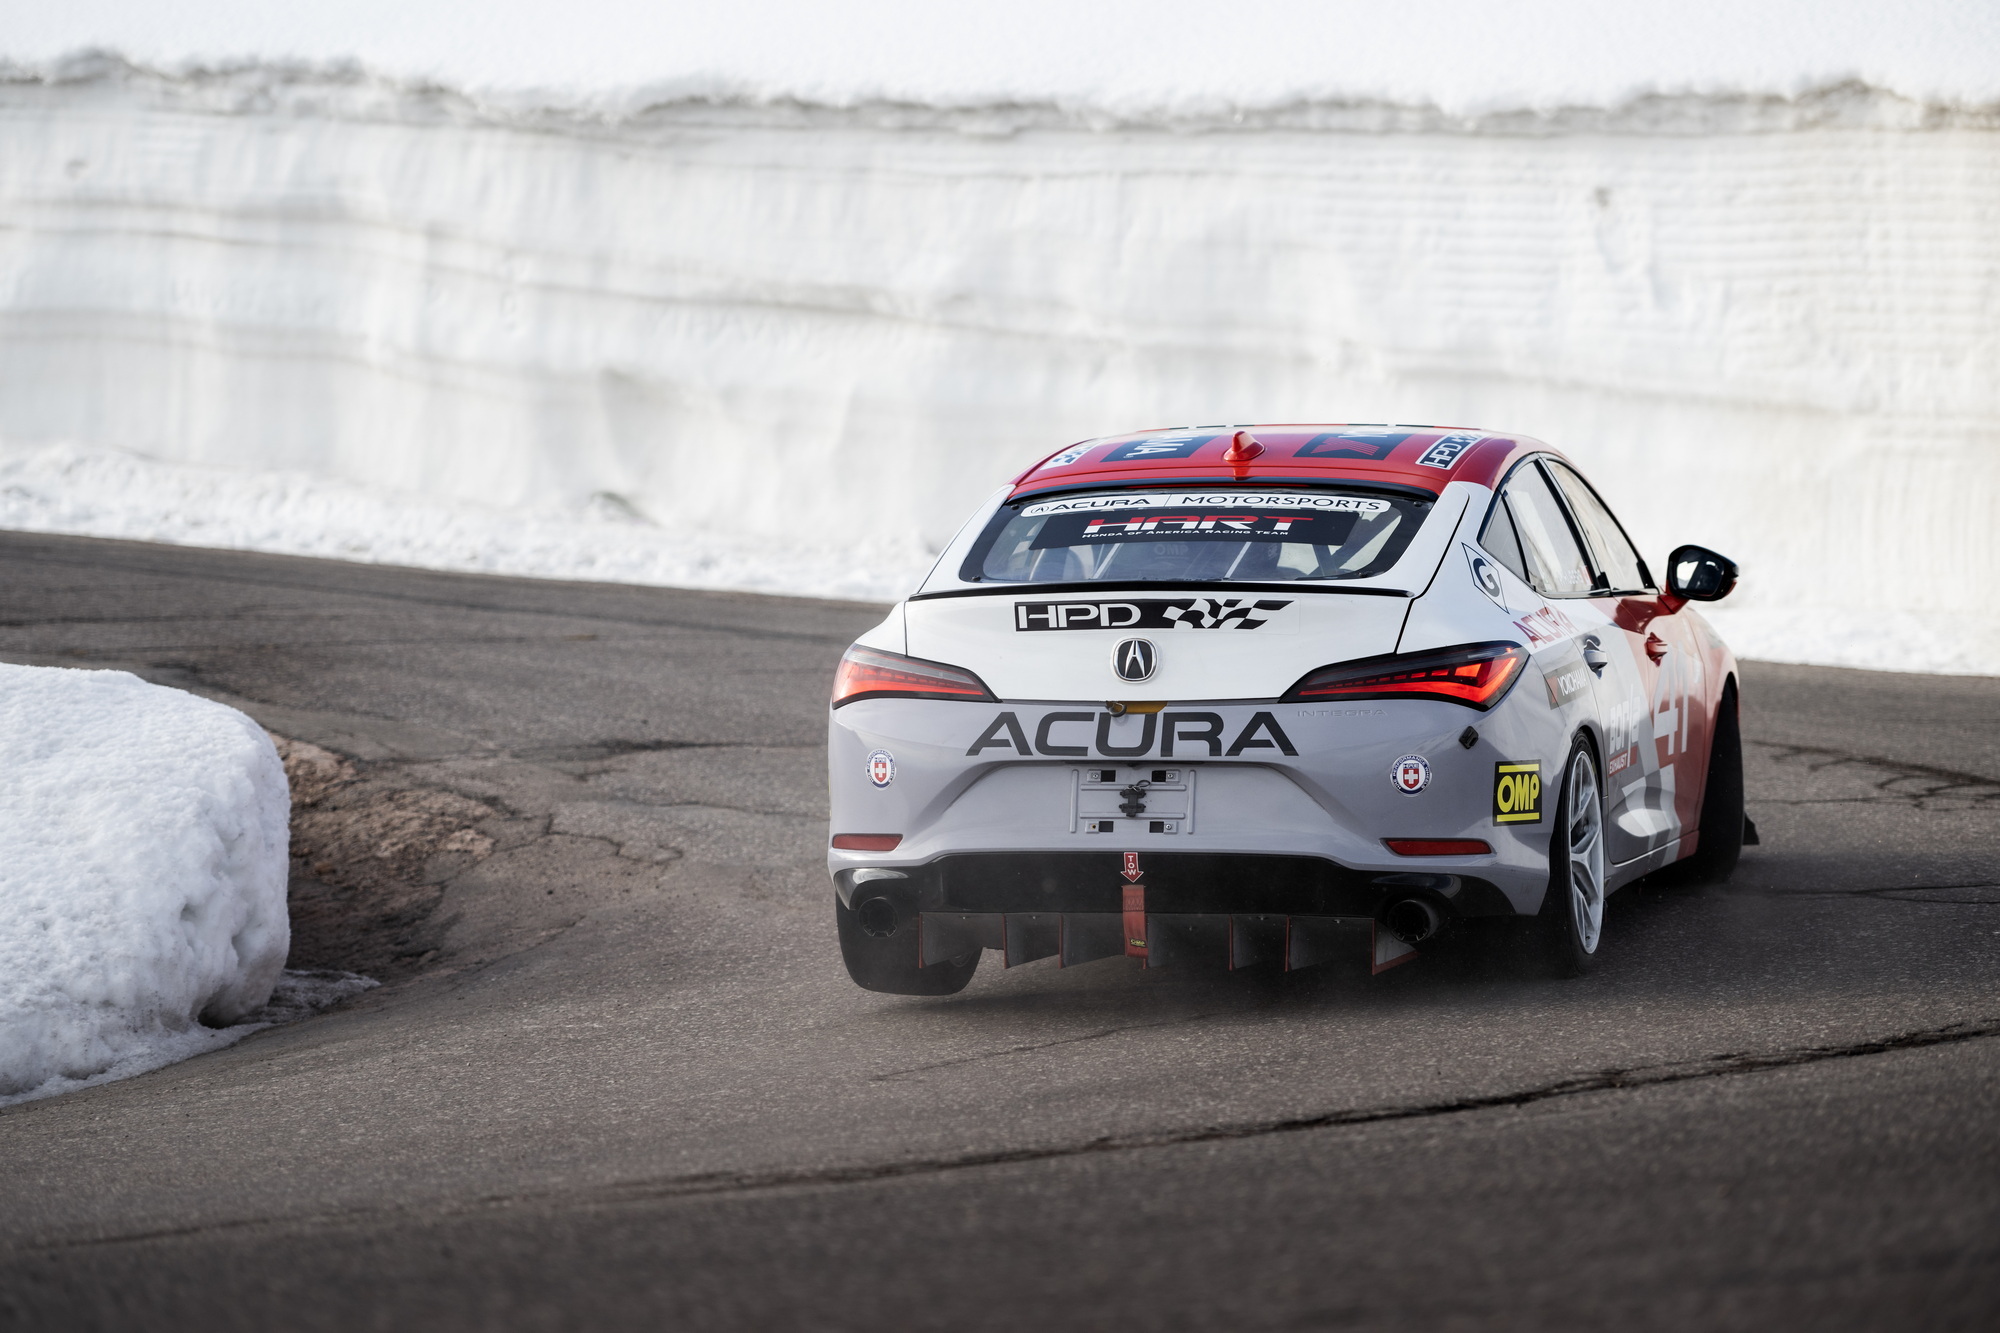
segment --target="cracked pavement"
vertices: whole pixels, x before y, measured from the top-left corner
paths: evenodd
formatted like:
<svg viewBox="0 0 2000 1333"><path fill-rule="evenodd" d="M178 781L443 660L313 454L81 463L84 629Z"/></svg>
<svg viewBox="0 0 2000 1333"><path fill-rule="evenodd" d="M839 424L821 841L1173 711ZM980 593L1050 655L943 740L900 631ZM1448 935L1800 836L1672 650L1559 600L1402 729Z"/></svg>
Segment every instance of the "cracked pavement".
<svg viewBox="0 0 2000 1333"><path fill-rule="evenodd" d="M963 995L920 1001L859 992L840 971L824 875L823 698L834 660L877 609L800 600L491 578L1 533L0 658L49 665L118 667L236 704L277 734L330 753L364 838L301 856L294 902L339 903L341 864L380 852L426 910L374 939L385 984L336 1010L150 1075L0 1112L0 1318L23 1327L288 1326L900 1328L1133 1324L1156 1328L1682 1326L1989 1327L2000 1303L2000 682L1746 664L1746 781L1763 839L1728 887L1631 889L1612 900L1601 967L1580 982L1541 980L1494 939L1370 979L986 964ZM416 827L434 853L407 866Z"/></svg>

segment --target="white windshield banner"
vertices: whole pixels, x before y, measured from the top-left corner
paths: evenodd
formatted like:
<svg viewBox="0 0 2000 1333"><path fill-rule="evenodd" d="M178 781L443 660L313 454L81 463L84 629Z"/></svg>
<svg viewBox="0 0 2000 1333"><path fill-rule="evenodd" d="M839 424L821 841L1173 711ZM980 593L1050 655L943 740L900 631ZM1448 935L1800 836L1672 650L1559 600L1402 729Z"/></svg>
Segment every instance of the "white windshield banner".
<svg viewBox="0 0 2000 1333"><path fill-rule="evenodd" d="M1024 517L1083 512L1181 508L1292 509L1312 512L1378 514L1391 509L1391 503L1384 499L1310 492L1228 490L1203 492L1128 492L1064 497L1028 505L1021 512Z"/></svg>

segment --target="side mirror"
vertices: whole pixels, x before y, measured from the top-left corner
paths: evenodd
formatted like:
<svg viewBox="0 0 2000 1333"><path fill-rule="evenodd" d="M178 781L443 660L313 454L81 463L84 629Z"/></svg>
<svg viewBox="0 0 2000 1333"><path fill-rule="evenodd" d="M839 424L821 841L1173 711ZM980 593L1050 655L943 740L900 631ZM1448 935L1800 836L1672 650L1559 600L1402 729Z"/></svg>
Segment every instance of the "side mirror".
<svg viewBox="0 0 2000 1333"><path fill-rule="evenodd" d="M1667 580L1669 594L1690 601L1716 601L1725 597L1734 589L1738 576L1738 567L1734 562L1718 553L1696 545L1684 545L1674 550L1668 559Z"/></svg>

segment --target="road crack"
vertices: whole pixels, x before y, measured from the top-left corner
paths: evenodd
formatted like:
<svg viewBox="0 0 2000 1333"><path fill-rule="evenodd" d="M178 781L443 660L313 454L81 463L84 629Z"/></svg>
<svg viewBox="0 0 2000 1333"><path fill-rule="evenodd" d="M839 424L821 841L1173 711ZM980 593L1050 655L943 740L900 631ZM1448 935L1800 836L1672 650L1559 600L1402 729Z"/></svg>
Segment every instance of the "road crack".
<svg viewBox="0 0 2000 1333"><path fill-rule="evenodd" d="M1803 760L1814 773L1842 767L1873 768L1887 775L1871 783L1876 794L1869 796L1751 800L1756 805L1859 804L1875 803L1904 805L1926 810L1935 801L1970 802L1973 808L2000 809L2000 781L1951 769L1879 757L1856 755L1829 748L1751 740L1749 744L1772 752L1772 761L1780 765Z"/></svg>
<svg viewBox="0 0 2000 1333"><path fill-rule="evenodd" d="M1760 1052L1728 1052L1689 1061L1648 1066L1616 1067L1556 1080L1527 1089L1398 1106L1345 1109L1310 1115L1228 1122L1015 1148L999 1148L850 1165L700 1173L579 1188L556 1188L487 1195L456 1203L353 1208L310 1214L232 1219L192 1225L7 1244L0 1253L35 1254L206 1237L265 1228L379 1225L386 1220L433 1221L538 1205L590 1207L889 1182L979 1169L1200 1144L1247 1140L1377 1123L1440 1118L1526 1106L1599 1093L1629 1091L1963 1043L2000 1035L2000 1018L1986 1018L1847 1043Z"/></svg>
<svg viewBox="0 0 2000 1333"><path fill-rule="evenodd" d="M1199 1014L1153 1023L1126 1025L1102 1029L1080 1035L1036 1043L1025 1043L993 1051L983 1052L872 1075L868 1081L878 1083L900 1081L920 1074L1028 1053L1099 1040L1126 1033L1201 1022L1220 1016L1216 1014Z"/></svg>
<svg viewBox="0 0 2000 1333"><path fill-rule="evenodd" d="M1795 898L1869 898L1873 900L1925 905L2000 906L2000 882L1982 881L1971 883L1877 886L1855 889L1790 890L1770 888L1731 888L1732 895L1788 899ZM1967 895L1958 897L1920 896L1945 894Z"/></svg>

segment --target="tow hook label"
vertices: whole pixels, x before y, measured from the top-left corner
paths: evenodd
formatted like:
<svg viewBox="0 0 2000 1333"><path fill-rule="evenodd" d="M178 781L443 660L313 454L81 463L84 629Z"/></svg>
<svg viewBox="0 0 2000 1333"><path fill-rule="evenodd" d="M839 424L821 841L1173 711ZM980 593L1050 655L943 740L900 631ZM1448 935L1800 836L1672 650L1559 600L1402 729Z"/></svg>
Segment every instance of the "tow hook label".
<svg viewBox="0 0 2000 1333"><path fill-rule="evenodd" d="M1493 818L1497 824L1541 822L1542 785L1539 761L1495 763Z"/></svg>

